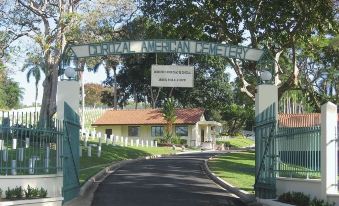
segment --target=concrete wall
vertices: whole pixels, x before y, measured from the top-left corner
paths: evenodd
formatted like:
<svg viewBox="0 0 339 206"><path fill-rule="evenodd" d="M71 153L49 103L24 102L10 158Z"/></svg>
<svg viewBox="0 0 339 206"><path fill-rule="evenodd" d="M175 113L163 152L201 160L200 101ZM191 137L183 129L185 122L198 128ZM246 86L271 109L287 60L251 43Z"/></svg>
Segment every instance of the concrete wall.
<svg viewBox="0 0 339 206"><path fill-rule="evenodd" d="M311 198L316 197L319 199L324 199L321 195L321 180L319 179L315 180L309 179L310 180L305 179L285 178L279 177L276 182L277 188L276 186L278 196L284 193L289 192L301 192L307 195L311 195ZM335 194L327 194L327 199L325 200L330 203L335 202L335 205L339 205L339 193Z"/></svg>
<svg viewBox="0 0 339 206"><path fill-rule="evenodd" d="M312 197L316 197L321 199L321 193L320 195L321 187L321 181L319 180L314 180L308 179L310 180L305 179L287 178L278 177L276 181L276 185L277 193L278 196L284 193L293 191L296 192L301 192L305 194L309 195Z"/></svg>
<svg viewBox="0 0 339 206"><path fill-rule="evenodd" d="M339 204L339 194L328 194L327 197L327 201L330 203L335 202L335 206L336 204L338 206Z"/></svg>
<svg viewBox="0 0 339 206"><path fill-rule="evenodd" d="M31 187L38 187L39 189L42 187L47 190L47 197L58 197L62 196L63 177L62 174L57 174L53 175L16 175L0 176L0 188L2 189L3 193L3 197L5 197L5 192L9 186L10 190L18 186L22 186L24 190L25 189L26 189L29 184Z"/></svg>

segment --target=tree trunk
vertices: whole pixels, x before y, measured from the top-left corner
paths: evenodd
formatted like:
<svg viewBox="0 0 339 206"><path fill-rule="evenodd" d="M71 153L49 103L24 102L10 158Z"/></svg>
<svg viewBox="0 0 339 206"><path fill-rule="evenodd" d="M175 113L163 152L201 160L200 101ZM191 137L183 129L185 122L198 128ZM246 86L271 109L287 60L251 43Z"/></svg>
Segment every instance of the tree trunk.
<svg viewBox="0 0 339 206"><path fill-rule="evenodd" d="M46 77L43 83L43 95L41 108L40 113L40 122L43 123L50 120L52 118L56 111L56 98L57 88L58 76L58 72L57 70L58 66L57 64L55 65L49 65L49 70L48 68L49 73L47 73Z"/></svg>
<svg viewBox="0 0 339 206"><path fill-rule="evenodd" d="M35 110L34 110L36 114L37 110L37 106L38 92L38 84L36 84L35 98L35 106L34 104Z"/></svg>

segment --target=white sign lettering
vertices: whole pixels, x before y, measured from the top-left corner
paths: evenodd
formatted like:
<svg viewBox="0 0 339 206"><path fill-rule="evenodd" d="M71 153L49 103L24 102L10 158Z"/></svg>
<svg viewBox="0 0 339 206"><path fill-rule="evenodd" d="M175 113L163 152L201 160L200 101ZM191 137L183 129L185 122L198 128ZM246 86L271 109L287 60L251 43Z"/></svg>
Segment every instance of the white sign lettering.
<svg viewBox="0 0 339 206"><path fill-rule="evenodd" d="M168 40L137 40L125 41L103 42L94 44L76 45L71 45L72 50L78 58L95 56L114 55L124 54L147 53L172 53L195 54L200 54L233 58L255 61L258 61L263 54L264 50L255 49L247 47L232 45L211 42L207 42L186 40Z"/></svg>
<svg viewBox="0 0 339 206"><path fill-rule="evenodd" d="M188 66L168 65L152 65L151 86L154 87L184 87L188 88L193 87L194 83L194 70L193 66Z"/></svg>

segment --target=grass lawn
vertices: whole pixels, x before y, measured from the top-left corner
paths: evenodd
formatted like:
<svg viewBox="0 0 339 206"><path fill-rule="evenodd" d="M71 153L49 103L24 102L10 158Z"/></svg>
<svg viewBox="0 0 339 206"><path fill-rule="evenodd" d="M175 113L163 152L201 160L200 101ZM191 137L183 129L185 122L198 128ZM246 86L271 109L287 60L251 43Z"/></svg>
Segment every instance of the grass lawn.
<svg viewBox="0 0 339 206"><path fill-rule="evenodd" d="M97 157L97 148L92 146L92 157L87 157L87 148L82 150L83 154L80 160L80 175L79 180L81 184L82 184L99 171L115 162L128 159L135 159L141 157L152 155L161 154L169 154L173 152L171 147L150 147L146 148L136 147L126 147L107 145L104 142L102 145L102 149L101 158ZM92 142L88 142L89 145Z"/></svg>
<svg viewBox="0 0 339 206"><path fill-rule="evenodd" d="M231 138L227 140L221 141L217 141L219 144L219 142L222 143L229 143L227 144L231 146L229 147L238 148L243 148L252 146L256 143L252 140L247 138L241 137L234 137L236 138Z"/></svg>
<svg viewBox="0 0 339 206"><path fill-rule="evenodd" d="M238 153L231 153L219 156L208 162L209 168L218 176L223 179L227 182L241 189L254 194L254 190L253 186L255 181L255 152L240 152Z"/></svg>

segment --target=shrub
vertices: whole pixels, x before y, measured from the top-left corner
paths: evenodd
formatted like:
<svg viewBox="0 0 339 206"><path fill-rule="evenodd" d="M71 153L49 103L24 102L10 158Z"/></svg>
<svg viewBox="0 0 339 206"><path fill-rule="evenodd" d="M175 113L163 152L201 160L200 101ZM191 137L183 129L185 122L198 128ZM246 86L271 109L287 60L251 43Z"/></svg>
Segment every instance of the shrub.
<svg viewBox="0 0 339 206"><path fill-rule="evenodd" d="M286 192L288 193L284 193L278 197L278 201L285 203L292 204L299 206L333 206L336 204L334 203L330 203L326 202L323 200L318 200L317 198L313 198L311 202L310 197L309 195L306 195L300 192Z"/></svg>
<svg viewBox="0 0 339 206"><path fill-rule="evenodd" d="M19 187L17 187L13 189L8 188L5 193L6 199L22 199L23 197L24 191L21 186Z"/></svg>
<svg viewBox="0 0 339 206"><path fill-rule="evenodd" d="M180 139L180 144L183 145L187 145L187 140L185 139Z"/></svg>
<svg viewBox="0 0 339 206"><path fill-rule="evenodd" d="M32 192L33 188L32 187L31 188L29 184L27 188L25 191L25 197L29 199L33 197Z"/></svg>
<svg viewBox="0 0 339 206"><path fill-rule="evenodd" d="M180 139L181 141L180 137L177 136L173 136L171 139L171 143L174 144L180 144Z"/></svg>
<svg viewBox="0 0 339 206"><path fill-rule="evenodd" d="M29 184L26 190L24 190L21 186L13 189L8 188L5 192L6 197L4 198L12 200L13 199L24 199L22 198L28 199L39 198L43 198L47 197L47 190L43 188L37 189L39 188L32 188Z"/></svg>
<svg viewBox="0 0 339 206"><path fill-rule="evenodd" d="M18 199L24 198L23 197L24 191L21 186L19 187L14 188L14 197Z"/></svg>
<svg viewBox="0 0 339 206"><path fill-rule="evenodd" d="M41 187L39 193L39 197L44 198L47 196L47 190Z"/></svg>
<svg viewBox="0 0 339 206"><path fill-rule="evenodd" d="M8 187L6 191L5 192L5 198L8 199L13 199L14 198L14 194L13 190L12 190Z"/></svg>
<svg viewBox="0 0 339 206"><path fill-rule="evenodd" d="M2 189L0 187L0 200L2 196Z"/></svg>

